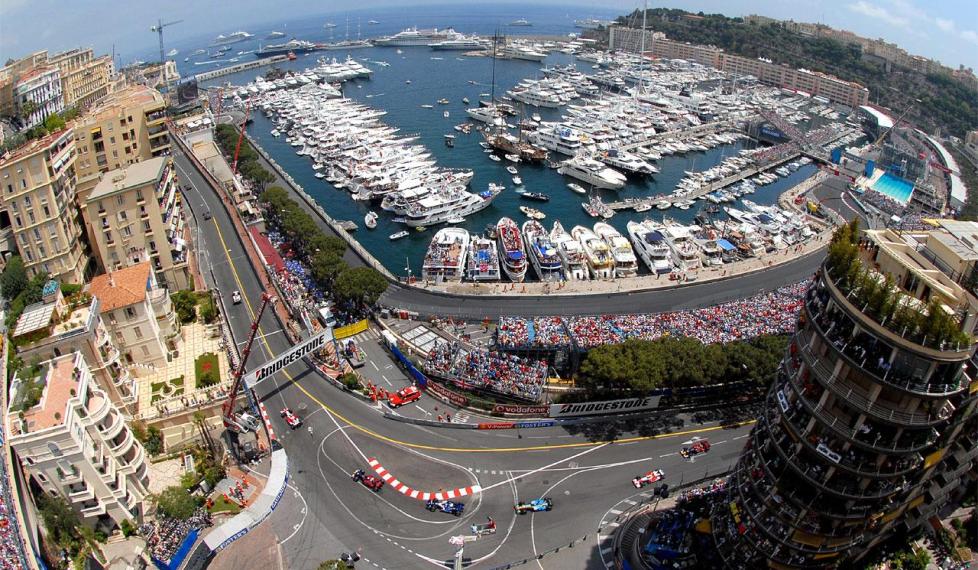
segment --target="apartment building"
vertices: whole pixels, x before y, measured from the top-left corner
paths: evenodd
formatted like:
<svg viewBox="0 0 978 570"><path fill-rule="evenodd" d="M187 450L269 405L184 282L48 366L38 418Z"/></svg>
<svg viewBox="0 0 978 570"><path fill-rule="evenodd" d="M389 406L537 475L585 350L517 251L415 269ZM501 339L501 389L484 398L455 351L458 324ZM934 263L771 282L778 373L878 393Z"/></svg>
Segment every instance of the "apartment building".
<svg viewBox="0 0 978 570"><path fill-rule="evenodd" d="M11 387L11 403L7 412L8 440L26 473L43 492L65 498L86 524L111 531L125 520L140 522L143 514L143 501L148 495L149 477L144 449L127 426L121 413L97 386L81 353L75 352L42 363L36 368L23 369L14 377Z"/></svg>
<svg viewBox="0 0 978 570"><path fill-rule="evenodd" d="M978 130L972 130L967 133L964 142L963 151L974 164L978 165Z"/></svg>
<svg viewBox="0 0 978 570"><path fill-rule="evenodd" d="M193 287L188 263L189 251L188 245L189 235L182 216L182 204L172 158L160 157L129 165L124 168L107 172L83 204L83 215L94 237L92 243L95 254L107 270L117 270L149 260L158 282L164 287L174 291Z"/></svg>
<svg viewBox="0 0 978 570"><path fill-rule="evenodd" d="M121 354L101 317L99 299L88 293L79 293L67 299L63 297L59 284L55 281L50 281L45 286L42 300L25 308L10 334L20 358L25 362L50 360L68 354L79 352L89 365L96 384L109 395L110 401L126 415L134 414L137 393L136 382L127 367L121 365Z"/></svg>
<svg viewBox="0 0 978 570"><path fill-rule="evenodd" d="M95 57L92 48L77 48L56 54L47 58L48 65L57 67L60 71L65 109L75 107L81 109L87 108L109 94L112 84L111 79L115 72L114 65L110 56Z"/></svg>
<svg viewBox="0 0 978 570"><path fill-rule="evenodd" d="M613 49L634 53L638 53L643 50L647 52L651 50L653 39L657 37L665 38L665 34L648 29L631 28L612 24L609 28L609 45Z"/></svg>
<svg viewBox="0 0 978 570"><path fill-rule="evenodd" d="M159 285L148 261L94 277L86 290L99 301L99 312L115 344L122 352L122 362L127 365L135 363L140 366L159 367L166 365L169 352L176 349L180 331L180 327L167 291Z"/></svg>
<svg viewBox="0 0 978 570"><path fill-rule="evenodd" d="M79 203L84 204L86 198L105 172L125 167L131 164L169 153L170 143L165 123L165 102L163 96L155 90L142 85L135 85L113 93L72 123L78 157L76 163Z"/></svg>
<svg viewBox="0 0 978 570"><path fill-rule="evenodd" d="M21 119L23 128L32 128L43 123L46 118L53 114L62 112L65 108L64 103L60 71L56 66L41 66L33 69L17 79L13 87L13 99L17 114Z"/></svg>
<svg viewBox="0 0 978 570"><path fill-rule="evenodd" d="M728 567L831 568L855 560L899 531L911 530L925 524L928 518L965 492L964 484L978 454L973 428L978 402L978 386L972 366L976 346L953 335L955 330L975 331L978 300L932 260L942 256L953 266L956 252L931 232L901 232L875 229L845 241L848 251L827 257L806 294L796 330L767 398L766 410L755 426L731 478L727 500L714 506L711 523L716 546ZM865 283L892 284L895 303L880 305L850 278L853 267L868 270ZM927 310L943 311L950 319L940 324Z"/></svg>
<svg viewBox="0 0 978 570"><path fill-rule="evenodd" d="M7 116L13 116L17 114L17 109L14 98L14 88L20 77L34 69L45 65L47 60L47 50L42 50L11 62L0 69L0 115Z"/></svg>
<svg viewBox="0 0 978 570"><path fill-rule="evenodd" d="M80 236L82 231L79 211L75 204L75 146L71 130L66 129L35 140L0 158L0 212L6 213L19 251L29 275L45 272L61 282L82 283L89 260Z"/></svg>

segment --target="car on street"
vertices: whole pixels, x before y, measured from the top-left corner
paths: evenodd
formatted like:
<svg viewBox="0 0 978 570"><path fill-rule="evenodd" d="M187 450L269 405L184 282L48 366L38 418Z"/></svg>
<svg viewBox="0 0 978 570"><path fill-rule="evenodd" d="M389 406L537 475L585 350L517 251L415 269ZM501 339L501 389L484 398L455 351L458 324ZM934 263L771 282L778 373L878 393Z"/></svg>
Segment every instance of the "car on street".
<svg viewBox="0 0 978 570"><path fill-rule="evenodd" d="M653 484L665 478L664 470L651 470L645 474L637 476L632 480L632 484L637 488L641 488L647 485Z"/></svg>
<svg viewBox="0 0 978 570"><path fill-rule="evenodd" d="M696 456L709 452L711 446L709 440L704 439L694 441L691 445L684 447L680 450L680 454L683 458L690 459Z"/></svg>
<svg viewBox="0 0 978 570"><path fill-rule="evenodd" d="M553 507L553 501L549 498L540 498L525 502L518 502L514 507L515 512L521 515L530 512L550 511Z"/></svg>
<svg viewBox="0 0 978 570"><path fill-rule="evenodd" d="M302 426L302 421L290 408L287 407L280 411L281 416L286 422L292 430Z"/></svg>
<svg viewBox="0 0 978 570"><path fill-rule="evenodd" d="M437 511L451 514L457 517L461 516L464 510L464 503L447 500L439 500L431 499L426 502L426 509L431 512L435 512Z"/></svg>
<svg viewBox="0 0 978 570"><path fill-rule="evenodd" d="M242 301L242 297L240 293L240 291L236 290L234 291L233 291L231 296L232 302L232 303L236 305L241 303Z"/></svg>
<svg viewBox="0 0 978 570"><path fill-rule="evenodd" d="M203 214L203 219L206 220L210 220L212 219L212 215L210 211L209 210L205 210Z"/></svg>
<svg viewBox="0 0 978 570"><path fill-rule="evenodd" d="M395 408L419 400L421 396L421 390L416 386L412 385L404 388L390 395L388 402L390 407Z"/></svg>
<svg viewBox="0 0 978 570"><path fill-rule="evenodd" d="M358 469L350 476L354 482L359 482L369 489L375 492L379 492L384 484L383 479L367 473L362 469Z"/></svg>

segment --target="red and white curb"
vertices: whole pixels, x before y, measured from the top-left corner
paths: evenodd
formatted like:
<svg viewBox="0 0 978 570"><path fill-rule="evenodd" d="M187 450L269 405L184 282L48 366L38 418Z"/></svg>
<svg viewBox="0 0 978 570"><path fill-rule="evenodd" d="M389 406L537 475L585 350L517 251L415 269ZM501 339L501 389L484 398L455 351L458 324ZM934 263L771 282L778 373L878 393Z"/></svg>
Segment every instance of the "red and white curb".
<svg viewBox="0 0 978 570"><path fill-rule="evenodd" d="M438 500L455 499L481 492L481 487L477 485L445 491L441 491L433 493L416 490L411 488L398 480L389 472L375 459L371 459L367 461L371 467L386 483L399 492L414 499L426 501L433 499Z"/></svg>
<svg viewBox="0 0 978 570"><path fill-rule="evenodd" d="M261 414L266 425L270 440L276 439L271 422L264 403L260 401L259 407Z"/></svg>

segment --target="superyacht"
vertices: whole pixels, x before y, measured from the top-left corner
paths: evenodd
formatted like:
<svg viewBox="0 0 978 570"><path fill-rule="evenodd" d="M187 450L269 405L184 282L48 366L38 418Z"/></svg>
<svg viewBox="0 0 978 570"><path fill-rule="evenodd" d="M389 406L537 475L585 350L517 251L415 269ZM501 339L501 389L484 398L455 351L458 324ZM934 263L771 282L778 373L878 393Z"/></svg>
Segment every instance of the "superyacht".
<svg viewBox="0 0 978 570"><path fill-rule="evenodd" d="M526 254L522 237L516 223L508 217L501 218L496 226L497 241L503 270L512 282L522 282L526 276L527 267Z"/></svg>
<svg viewBox="0 0 978 570"><path fill-rule="evenodd" d="M396 46L400 47L411 46L427 46L431 44L463 38L462 35L450 28L444 30L434 29L424 29L420 30L416 27L411 27L391 36L375 39L374 44L378 46Z"/></svg>
<svg viewBox="0 0 978 570"><path fill-rule="evenodd" d="M555 221L550 236L552 242L560 255L566 278L575 281L585 281L590 279L587 263L581 244L565 231L559 221Z"/></svg>
<svg viewBox="0 0 978 570"><path fill-rule="evenodd" d="M556 171L560 174L574 178L598 188L620 190L627 181L625 175L592 159L578 157L564 161Z"/></svg>
<svg viewBox="0 0 978 570"><path fill-rule="evenodd" d="M422 276L424 280L437 283L448 282L457 282L462 280L465 257L468 250L470 238L469 233L461 228L450 227L439 230L435 235L428 249L423 263Z"/></svg>
<svg viewBox="0 0 978 570"><path fill-rule="evenodd" d="M411 206L406 213L404 220L409 227L424 227L441 223L454 219L462 218L485 209L502 191L501 187L491 185L489 190L475 194L465 191L454 189L441 194L434 195L423 198Z"/></svg>
<svg viewBox="0 0 978 570"><path fill-rule="evenodd" d="M627 223L627 231L632 244L642 260L654 274L666 274L673 271L672 253L663 233L663 228L656 222L647 220L643 222L631 221Z"/></svg>
<svg viewBox="0 0 978 570"><path fill-rule="evenodd" d="M589 229L583 226L575 226L570 235L581 244L590 273L593 279L609 279L614 277L614 260L606 243Z"/></svg>
<svg viewBox="0 0 978 570"><path fill-rule="evenodd" d="M545 282L563 280L563 266L561 258L556 248L544 227L537 220L529 220L523 224L522 231L525 245L528 251L531 263L540 280Z"/></svg>
<svg viewBox="0 0 978 570"><path fill-rule="evenodd" d="M467 262L466 279L474 282L493 281L499 281L501 277L499 259L495 241L484 237L472 235L470 241Z"/></svg>
<svg viewBox="0 0 978 570"><path fill-rule="evenodd" d="M615 276L619 278L633 277L637 275L638 267L637 259L633 249L628 240L623 237L620 232L610 225L604 222L599 222L594 225L594 231L598 236L604 240L611 252L615 267Z"/></svg>
<svg viewBox="0 0 978 570"><path fill-rule="evenodd" d="M673 257L681 271L691 271L699 269L702 265L699 248L695 245L689 227L672 222L670 223L665 223L665 229L664 234L667 242L673 253Z"/></svg>

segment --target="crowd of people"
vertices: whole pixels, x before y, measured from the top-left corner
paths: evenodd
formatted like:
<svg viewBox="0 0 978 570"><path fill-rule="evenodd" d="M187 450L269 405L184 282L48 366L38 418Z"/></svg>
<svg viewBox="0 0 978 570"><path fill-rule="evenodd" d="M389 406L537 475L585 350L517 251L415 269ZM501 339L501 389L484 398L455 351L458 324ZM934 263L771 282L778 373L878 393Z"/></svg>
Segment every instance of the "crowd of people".
<svg viewBox="0 0 978 570"><path fill-rule="evenodd" d="M140 525L139 530L145 539L151 555L154 559L165 562L170 561L177 552L186 538L192 531L199 530L212 524L210 513L203 507L199 507L190 518L185 520L173 519L159 514L155 522Z"/></svg>
<svg viewBox="0 0 978 570"><path fill-rule="evenodd" d="M522 358L502 352L482 350L462 351L458 342L437 344L428 354L424 366L426 372L450 381L465 389L484 389L530 401L539 401L542 395L542 389L546 381L548 369L546 362Z"/></svg>
<svg viewBox="0 0 978 570"><path fill-rule="evenodd" d="M612 315L567 318L551 317L528 319L517 317L504 317L500 319L497 337L497 346L502 349L546 348L551 349L572 344L586 350L600 345L621 343L630 338L653 340L666 336L693 337L706 344L750 339L761 335L789 333L793 330L805 291L809 283L805 281L747 298L704 308L653 314Z"/></svg>
<svg viewBox="0 0 978 570"><path fill-rule="evenodd" d="M890 215L901 215L905 208L904 204L871 188L867 188L865 192L860 198L863 201L883 212Z"/></svg>
<svg viewBox="0 0 978 570"><path fill-rule="evenodd" d="M10 505L14 504L10 495L6 469L4 461L0 461L0 567L13 570L19 570L27 568L23 547L23 542L20 536L19 529L15 516L11 511ZM2 426L0 426L0 446L3 446L3 433Z"/></svg>
<svg viewBox="0 0 978 570"><path fill-rule="evenodd" d="M724 492L727 486L727 479L716 479L710 484L698 487L687 489L680 492L676 500L677 504L682 504L691 500L716 494Z"/></svg>

